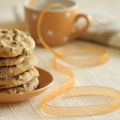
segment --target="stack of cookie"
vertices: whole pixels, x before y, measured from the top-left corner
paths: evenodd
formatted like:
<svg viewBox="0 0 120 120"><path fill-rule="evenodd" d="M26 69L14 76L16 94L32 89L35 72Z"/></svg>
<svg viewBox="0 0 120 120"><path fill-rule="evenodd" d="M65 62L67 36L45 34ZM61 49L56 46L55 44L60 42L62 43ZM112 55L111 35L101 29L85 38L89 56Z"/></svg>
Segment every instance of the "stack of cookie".
<svg viewBox="0 0 120 120"><path fill-rule="evenodd" d="M35 44L33 39L27 34L20 31L16 29L4 29L0 30L0 92L7 93L21 93L31 91L37 88L39 83L39 79L38 78L39 74L36 68L35 67L37 63L36 61L36 57L33 54L33 49L35 48Z"/></svg>

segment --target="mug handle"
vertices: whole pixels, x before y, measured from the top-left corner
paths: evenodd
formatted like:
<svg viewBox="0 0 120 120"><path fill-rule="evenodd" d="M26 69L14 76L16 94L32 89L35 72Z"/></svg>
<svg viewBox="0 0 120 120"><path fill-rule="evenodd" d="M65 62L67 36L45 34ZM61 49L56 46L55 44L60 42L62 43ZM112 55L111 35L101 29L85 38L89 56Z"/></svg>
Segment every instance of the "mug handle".
<svg viewBox="0 0 120 120"><path fill-rule="evenodd" d="M75 19L74 21L74 25L78 20L78 19L83 18L86 20L86 24L85 24L83 28L82 26L82 29L76 31L71 34L70 38L73 38L71 39L78 37L82 34L86 32L90 26L91 24L92 19L90 15L84 14L78 14ZM75 28L75 30L76 30L76 29Z"/></svg>

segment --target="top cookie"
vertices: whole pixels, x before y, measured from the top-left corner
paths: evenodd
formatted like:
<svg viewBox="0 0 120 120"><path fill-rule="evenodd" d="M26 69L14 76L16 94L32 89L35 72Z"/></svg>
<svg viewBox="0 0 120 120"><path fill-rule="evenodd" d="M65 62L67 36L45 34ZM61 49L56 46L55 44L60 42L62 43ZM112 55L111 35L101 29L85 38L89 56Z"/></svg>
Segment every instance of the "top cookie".
<svg viewBox="0 0 120 120"><path fill-rule="evenodd" d="M23 32L16 29L1 29L0 32L0 57L5 57L3 58L11 57L15 57L22 54L30 53L35 47L35 43L31 36Z"/></svg>

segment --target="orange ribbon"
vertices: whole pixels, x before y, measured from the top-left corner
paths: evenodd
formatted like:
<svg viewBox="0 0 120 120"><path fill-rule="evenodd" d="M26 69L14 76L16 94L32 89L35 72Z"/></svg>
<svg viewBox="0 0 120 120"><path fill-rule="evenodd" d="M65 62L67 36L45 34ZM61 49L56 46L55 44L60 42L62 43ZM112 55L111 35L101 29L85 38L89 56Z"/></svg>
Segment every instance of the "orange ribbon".
<svg viewBox="0 0 120 120"><path fill-rule="evenodd" d="M58 88L51 91L45 96L42 98L41 105L42 111L50 115L59 116L74 116L72 117L79 116L83 116L94 115L103 114L114 111L115 110L119 108L120 108L120 101L119 97L120 95L120 91L110 88L99 86L88 86L74 87L75 83L75 79L74 74L72 70L71 65L78 67L82 67L93 66L105 63L108 59L108 52L104 48L93 45L87 44L82 44L78 45L78 44L71 45L71 47L63 47L59 49L56 51L54 50L46 44L41 34L40 27L42 23L42 20L46 11L50 8L57 7L62 7L66 8L64 6L56 4L51 4L53 5L50 5L44 9L43 9L38 21L38 25L37 30L38 37L41 42L42 45L47 49L54 55L53 62L55 68L64 74L68 77L67 82L60 86ZM58 106L50 105L49 102L59 96L64 94L65 98L66 98L78 96L94 96L98 95L103 96L109 96L114 98L114 101L109 104L94 105L88 106ZM85 58L81 58L81 55L86 55Z"/></svg>

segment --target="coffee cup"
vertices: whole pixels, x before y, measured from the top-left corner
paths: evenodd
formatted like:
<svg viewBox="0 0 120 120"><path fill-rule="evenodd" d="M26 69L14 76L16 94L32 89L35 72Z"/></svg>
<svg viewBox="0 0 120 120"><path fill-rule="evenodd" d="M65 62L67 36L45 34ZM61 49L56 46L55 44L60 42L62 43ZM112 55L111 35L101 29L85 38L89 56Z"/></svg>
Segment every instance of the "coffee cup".
<svg viewBox="0 0 120 120"><path fill-rule="evenodd" d="M75 2L70 0L27 0L25 3L24 10L25 8L25 14L26 22L28 30L37 43L41 44L40 43L40 40L38 39L37 32L38 20L40 16L42 11L47 5L54 4L60 4L65 6L67 8L52 8L47 11L42 21L41 29L41 33L46 43L51 46L55 46L63 44L79 36L85 32L86 32L89 27L91 22L91 18L89 15L79 12L78 8ZM85 21L85 23L81 29L80 27L80 29L75 26L76 22L80 19L84 19Z"/></svg>

